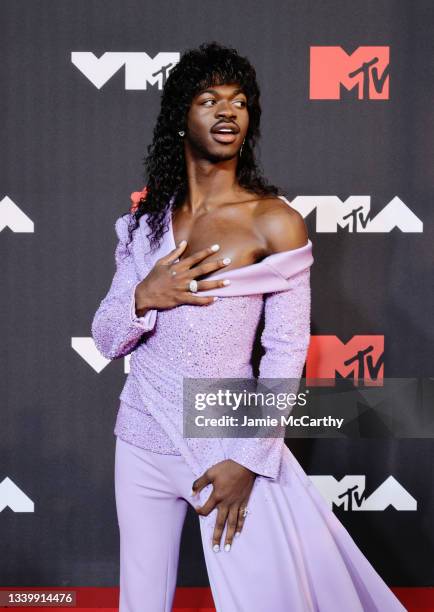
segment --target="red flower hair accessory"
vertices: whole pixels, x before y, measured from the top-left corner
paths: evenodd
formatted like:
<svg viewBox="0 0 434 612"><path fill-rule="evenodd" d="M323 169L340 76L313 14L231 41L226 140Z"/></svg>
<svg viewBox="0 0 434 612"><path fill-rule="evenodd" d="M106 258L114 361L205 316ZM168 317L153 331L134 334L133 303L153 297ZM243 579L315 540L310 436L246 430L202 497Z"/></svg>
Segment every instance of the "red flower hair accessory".
<svg viewBox="0 0 434 612"><path fill-rule="evenodd" d="M130 208L130 211L132 214L135 213L139 206L141 201L146 199L147 193L147 186L144 186L142 190L143 191L132 192L131 194L131 198L132 204Z"/></svg>

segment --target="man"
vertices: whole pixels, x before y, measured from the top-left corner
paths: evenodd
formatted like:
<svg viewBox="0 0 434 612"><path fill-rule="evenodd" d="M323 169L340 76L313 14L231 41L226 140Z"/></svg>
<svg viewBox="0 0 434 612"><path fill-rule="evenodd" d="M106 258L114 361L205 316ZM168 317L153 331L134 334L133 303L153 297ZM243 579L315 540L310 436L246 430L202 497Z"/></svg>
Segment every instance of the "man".
<svg viewBox="0 0 434 612"><path fill-rule="evenodd" d="M260 340L265 350L259 365L260 378L300 379L309 345L311 244L301 215L261 177L254 155L261 111L255 72L251 64L234 50L211 43L185 53L167 79L151 146L145 162L148 184L133 210L115 223L119 241L116 251L116 272L111 287L93 318L92 331L96 346L109 359L133 353L115 428L117 437L115 472L116 500L121 541L120 612L170 612L175 589L182 527L192 488L202 503L196 503L209 578L217 612L288 612L380 609L388 612L405 610L353 542L280 437L270 438L198 439L183 437L182 377L252 378L251 348L263 305L266 323Z"/></svg>
<svg viewBox="0 0 434 612"><path fill-rule="evenodd" d="M249 107L254 107L255 119L259 114L259 92L252 95L249 102L247 92L237 82L207 85L194 93L185 121L185 129L177 132L182 143L185 163L185 193L172 215L172 226L176 245L186 240L186 245L174 253L173 259L186 257L216 243L220 246L218 257L210 253L206 259L207 264L228 256L232 262L225 267L225 271L255 263L271 254L304 246L307 242L307 233L303 218L298 212L270 192L254 194L245 179L241 185L238 175L243 165L253 166L252 138L257 136L258 125L250 126ZM208 473L195 481L193 491L197 493L213 479L213 492L206 504L197 510L198 514L207 515L217 506L218 512L213 541L214 547L220 547L224 526L229 523L224 543L225 549L232 544L236 528L240 532L245 519L240 514L240 509L252 487L255 474L238 463L229 460L218 464ZM176 304L175 298L171 299L169 288L161 282L161 274L150 274L139 287L136 294L136 311L142 315L149 307L167 308ZM218 62L213 63L212 54L225 53L218 47L206 46L211 66L218 66ZM146 210L150 211L150 202L146 198ZM212 298L203 298L205 304L212 302ZM154 299L157 294L161 295L161 301ZM212 274L201 277L211 279ZM193 303L201 303L198 297Z"/></svg>

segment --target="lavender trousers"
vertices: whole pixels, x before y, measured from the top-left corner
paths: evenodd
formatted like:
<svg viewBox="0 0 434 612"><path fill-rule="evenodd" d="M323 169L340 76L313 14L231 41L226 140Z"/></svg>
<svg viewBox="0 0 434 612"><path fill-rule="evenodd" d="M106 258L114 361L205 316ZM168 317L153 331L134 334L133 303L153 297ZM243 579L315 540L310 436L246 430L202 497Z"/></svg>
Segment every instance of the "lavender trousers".
<svg viewBox="0 0 434 612"><path fill-rule="evenodd" d="M241 536L234 538L231 550L227 553L223 548L226 529L223 533L219 553L212 550L212 531L204 525L205 517L198 517L209 580L217 612L335 612L340 609L355 612L402 612L406 610L367 560L286 446L280 475L275 481L259 475L256 479L248 503L255 509L247 515ZM120 537L120 612L171 612L175 592L181 534L188 504L195 504L190 496L192 483L196 478L182 455L165 455L142 449L117 437L115 457L115 494Z"/></svg>

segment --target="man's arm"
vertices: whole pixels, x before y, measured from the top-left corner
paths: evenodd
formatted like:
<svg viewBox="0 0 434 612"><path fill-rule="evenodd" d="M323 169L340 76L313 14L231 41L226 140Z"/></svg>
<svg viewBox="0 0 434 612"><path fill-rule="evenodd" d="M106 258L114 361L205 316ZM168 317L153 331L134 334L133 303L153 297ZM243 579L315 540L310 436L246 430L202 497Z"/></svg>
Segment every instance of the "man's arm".
<svg viewBox="0 0 434 612"><path fill-rule="evenodd" d="M132 256L128 250L126 244L128 232L128 219L123 216L116 220L115 228L119 240L115 252L116 270L109 291L102 301L94 316L91 326L91 331L95 344L100 352L108 359L115 359L126 355L133 350L144 333L153 329L156 321L157 311L153 309L149 310L141 316L136 315L135 292L136 286L142 281L137 276L134 262Z"/></svg>
<svg viewBox="0 0 434 612"><path fill-rule="evenodd" d="M259 367L259 379L272 378L281 378L299 380L302 374L310 339L310 313L311 303L310 280L310 268L306 268L288 279L288 288L282 291L266 294L265 299L265 325L260 339L265 352L261 359ZM261 220L261 228L271 253L298 248L305 245L308 239L306 227L303 218L298 212L279 200L275 208L271 205ZM261 475L273 478L278 476L284 441L283 436L274 438L237 438L229 441L230 451L228 457ZM290 384L298 387L298 381Z"/></svg>

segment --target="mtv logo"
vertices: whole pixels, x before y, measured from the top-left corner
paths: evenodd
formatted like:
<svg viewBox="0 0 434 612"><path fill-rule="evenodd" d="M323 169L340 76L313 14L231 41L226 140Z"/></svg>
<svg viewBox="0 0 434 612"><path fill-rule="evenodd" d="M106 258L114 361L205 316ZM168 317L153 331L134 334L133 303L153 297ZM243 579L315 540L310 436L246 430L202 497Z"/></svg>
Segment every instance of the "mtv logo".
<svg viewBox="0 0 434 612"><path fill-rule="evenodd" d="M389 233L395 228L407 233L423 233L423 223L399 197L395 196L374 218L371 214L371 196L349 196L344 202L336 196L297 196L290 204L304 217L308 216L311 212L316 211L316 231L320 233L336 233L339 228L344 229L351 233Z"/></svg>
<svg viewBox="0 0 434 612"><path fill-rule="evenodd" d="M331 508L335 506L342 508L346 511L384 511L389 505L399 511L417 511L417 501L393 476L389 476L368 498L365 493L366 475L347 475L338 481L331 475L308 476Z"/></svg>
<svg viewBox="0 0 434 612"><path fill-rule="evenodd" d="M384 376L384 335L355 335L348 342L344 343L335 335L312 335L310 342L306 362L306 379L333 379L337 376L352 379L360 379L366 382L381 381Z"/></svg>
<svg viewBox="0 0 434 612"><path fill-rule="evenodd" d="M348 54L339 46L311 46L310 51L310 86L309 99L314 100L340 100L342 88L349 92L355 89L359 100L389 100L389 46L368 46L358 47L353 53Z"/></svg>
<svg viewBox="0 0 434 612"><path fill-rule="evenodd" d="M153 59L146 52L104 52L99 59L93 52L71 52L71 61L89 81L99 89L111 79L121 68L125 67L125 90L146 90L148 85L157 86L159 90L163 89L164 84L171 70L179 61L180 56L179 52L159 52Z"/></svg>

